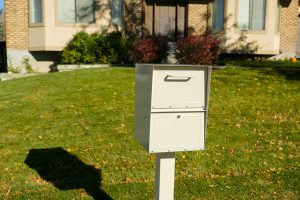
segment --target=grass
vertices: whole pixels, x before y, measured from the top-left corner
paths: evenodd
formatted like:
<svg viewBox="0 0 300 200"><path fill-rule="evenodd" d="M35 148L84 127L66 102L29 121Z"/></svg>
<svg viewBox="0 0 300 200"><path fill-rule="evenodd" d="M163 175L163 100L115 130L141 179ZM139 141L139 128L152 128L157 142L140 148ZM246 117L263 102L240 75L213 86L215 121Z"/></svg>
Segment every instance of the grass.
<svg viewBox="0 0 300 200"><path fill-rule="evenodd" d="M296 68L300 69L300 63L299 61L295 62L291 62L287 60L280 60L276 61L268 60L261 60L263 61L258 60L252 61L254 60L247 60L249 61L241 60L229 60L225 61L220 61L220 64L231 66L240 66L245 67L264 68L278 68L276 69L285 68L290 68L288 69Z"/></svg>
<svg viewBox="0 0 300 200"><path fill-rule="evenodd" d="M149 199L153 199L154 185L155 157L146 153L133 137L134 111L134 68L107 68L49 74L8 81L0 83L0 199ZM288 70L284 72L271 68L262 69L252 68L227 68L227 69L213 72L210 101L208 131L205 151L197 152L176 153L175 199L299 199L300 183L300 75L299 71L291 75Z"/></svg>

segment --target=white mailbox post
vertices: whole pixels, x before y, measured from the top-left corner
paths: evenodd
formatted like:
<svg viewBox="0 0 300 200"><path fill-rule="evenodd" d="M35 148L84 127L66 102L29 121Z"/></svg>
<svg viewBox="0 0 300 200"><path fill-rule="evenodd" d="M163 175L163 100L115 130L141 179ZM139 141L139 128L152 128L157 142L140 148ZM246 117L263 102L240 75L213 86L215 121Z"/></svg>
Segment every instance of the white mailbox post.
<svg viewBox="0 0 300 200"><path fill-rule="evenodd" d="M174 188L175 160L175 152L180 151L187 151L204 150L207 118L209 90L210 86L211 66L191 65L176 65L154 64L136 64L136 71L135 116L135 137L148 152L156 154L155 200L173 200Z"/></svg>

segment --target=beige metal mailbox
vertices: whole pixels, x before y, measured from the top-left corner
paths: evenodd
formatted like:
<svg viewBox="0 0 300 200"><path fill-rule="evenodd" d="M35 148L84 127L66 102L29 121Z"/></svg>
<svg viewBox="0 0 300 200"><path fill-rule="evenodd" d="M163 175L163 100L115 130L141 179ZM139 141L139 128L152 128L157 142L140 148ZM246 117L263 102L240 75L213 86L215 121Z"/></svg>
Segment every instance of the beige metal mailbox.
<svg viewBox="0 0 300 200"><path fill-rule="evenodd" d="M144 64L143 64L136 64L136 84L135 127L135 137L149 153L156 153L199 150L203 150L205 145L205 139L209 91L211 72L211 66L181 65Z"/></svg>

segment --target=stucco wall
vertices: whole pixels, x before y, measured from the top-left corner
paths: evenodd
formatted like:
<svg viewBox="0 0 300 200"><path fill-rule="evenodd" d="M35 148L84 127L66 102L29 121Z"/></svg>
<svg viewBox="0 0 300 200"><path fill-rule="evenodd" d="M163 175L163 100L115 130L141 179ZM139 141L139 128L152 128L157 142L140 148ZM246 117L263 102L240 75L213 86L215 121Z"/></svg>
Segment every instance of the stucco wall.
<svg viewBox="0 0 300 200"><path fill-rule="evenodd" d="M271 55L279 53L280 41L280 35L276 29L277 20L274 12L277 6L277 1L273 1L268 0L266 7L266 16L265 31L241 31L236 27L237 21L237 12L236 5L237 1L231 0L227 0L225 14L226 12L225 22L225 34L221 37L223 41L223 45L228 53L239 53L262 54L269 54Z"/></svg>
<svg viewBox="0 0 300 200"><path fill-rule="evenodd" d="M141 31L142 19L142 0L130 0L124 1L123 12L124 17L123 22L123 27L117 27L112 24L111 15L111 9L110 0L106 0L96 1L97 3L95 15L95 23L87 24L82 24L76 23L72 24L68 23L60 23L57 18L57 9L56 0L44 0L43 11L44 9L44 23L43 27L29 27L29 50L34 51L44 50L49 51L60 51L72 37L76 33L80 31L84 31L90 33L98 31L100 32L107 31L120 30L124 29L128 34L132 33L135 34Z"/></svg>
<svg viewBox="0 0 300 200"><path fill-rule="evenodd" d="M98 31L100 32L105 31L110 31L115 29L114 25L111 22L111 12L110 7L109 0L105 0L97 1L98 6L97 4L96 8L98 8L95 13L95 23L87 24L73 23L62 23L58 21L57 16L57 7L56 0L44 0L43 10L44 12L44 23L42 27L29 26L29 51L42 51L40 50L48 51L60 51L64 48L67 43L77 32L84 31L90 33Z"/></svg>
<svg viewBox="0 0 300 200"><path fill-rule="evenodd" d="M277 9L277 0L267 0L266 11L266 16L265 31L241 31L236 27L237 21L237 0L225 0L225 24L224 31L217 33L213 33L222 40L223 48L229 53L239 53L262 54L269 54L271 55L280 53L280 33L278 33L276 28L278 23L276 16L274 11ZM188 34L204 34L209 33L210 28L209 28L211 17L210 8L209 3L212 1L206 0L190 0L188 6ZM296 27L295 25L292 26Z"/></svg>

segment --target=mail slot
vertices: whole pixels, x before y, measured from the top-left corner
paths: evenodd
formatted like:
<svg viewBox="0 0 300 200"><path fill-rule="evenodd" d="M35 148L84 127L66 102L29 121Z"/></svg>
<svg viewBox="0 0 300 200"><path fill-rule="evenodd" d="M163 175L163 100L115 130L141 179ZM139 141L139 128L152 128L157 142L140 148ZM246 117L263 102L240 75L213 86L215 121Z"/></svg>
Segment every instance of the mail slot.
<svg viewBox="0 0 300 200"><path fill-rule="evenodd" d="M208 101L211 71L211 66L191 65L176 65L136 64L135 123L135 137L149 153L203 150L205 145L205 138L207 119Z"/></svg>

